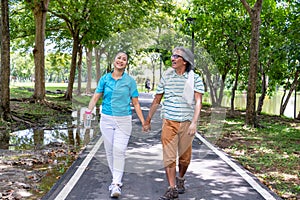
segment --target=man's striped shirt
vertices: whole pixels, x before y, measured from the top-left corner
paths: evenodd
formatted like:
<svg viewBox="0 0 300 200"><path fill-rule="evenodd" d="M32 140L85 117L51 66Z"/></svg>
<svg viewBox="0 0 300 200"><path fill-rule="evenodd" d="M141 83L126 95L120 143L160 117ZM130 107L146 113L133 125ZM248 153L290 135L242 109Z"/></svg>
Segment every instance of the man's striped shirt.
<svg viewBox="0 0 300 200"><path fill-rule="evenodd" d="M188 78L188 74L186 71L183 75L179 75L173 70L168 70L162 77L158 85L156 92L158 94L164 94L163 108L161 114L162 112L162 118L170 120L182 122L187 120L191 121L193 117L194 113L194 106L195 102L193 102L192 106L188 105L186 100L183 97L182 98L185 84ZM194 74L194 91L204 94L204 86L201 78L198 74Z"/></svg>

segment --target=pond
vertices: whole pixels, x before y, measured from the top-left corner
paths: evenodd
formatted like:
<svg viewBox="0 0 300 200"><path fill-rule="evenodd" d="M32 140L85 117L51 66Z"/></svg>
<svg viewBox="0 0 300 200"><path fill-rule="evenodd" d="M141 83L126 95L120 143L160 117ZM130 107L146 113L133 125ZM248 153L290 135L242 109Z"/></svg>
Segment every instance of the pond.
<svg viewBox="0 0 300 200"><path fill-rule="evenodd" d="M262 112L269 114L275 115L279 115L280 110L280 106L282 95L281 93L276 93L275 95L271 97L267 96L264 101ZM246 93L244 94L237 94L235 98L235 109L246 109L247 96ZM284 113L284 116L291 118L294 118L294 111L295 99L294 92L293 94L289 100L289 101ZM231 96L224 96L222 102L222 106L226 107L230 107L231 100ZM300 94L297 94L296 99L296 117L299 112L300 110ZM204 98L203 102L211 103L210 98ZM257 95L257 99L256 106L257 108L258 98L259 100L259 95Z"/></svg>
<svg viewBox="0 0 300 200"><path fill-rule="evenodd" d="M31 199L39 199L50 190L54 183L60 178L76 159L85 146L99 134L99 126L92 126L95 128L87 129L83 128L83 114L86 109L82 108L78 111L72 112L73 121L61 125L50 129L41 128L37 129L29 129L17 131L10 134L7 142L0 140L0 166L1 170L0 183L0 199ZM94 117L93 120L93 124L98 124L98 118Z"/></svg>
<svg viewBox="0 0 300 200"><path fill-rule="evenodd" d="M78 111L74 111L72 114L74 121L71 123L66 123L59 126L48 129L43 128L22 130L10 133L9 138L9 144L1 144L0 149L16 150L20 150L39 149L52 143L64 143L75 147L79 147L87 145L98 133L98 128L85 129L83 126L83 114L86 108L82 108ZM92 123L97 123L97 119L95 116Z"/></svg>

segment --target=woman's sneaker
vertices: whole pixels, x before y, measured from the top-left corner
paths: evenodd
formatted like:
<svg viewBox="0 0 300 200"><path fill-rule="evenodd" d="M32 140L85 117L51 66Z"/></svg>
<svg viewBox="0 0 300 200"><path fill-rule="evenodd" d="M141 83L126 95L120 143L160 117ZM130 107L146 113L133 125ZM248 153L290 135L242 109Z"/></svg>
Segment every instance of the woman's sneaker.
<svg viewBox="0 0 300 200"><path fill-rule="evenodd" d="M176 177L176 186L178 190L179 195L180 194L182 194L186 191L185 190L184 184L185 180L184 178Z"/></svg>
<svg viewBox="0 0 300 200"><path fill-rule="evenodd" d="M178 191L176 187L173 188L169 187L165 194L158 199L161 200L177 200L178 198Z"/></svg>
<svg viewBox="0 0 300 200"><path fill-rule="evenodd" d="M118 198L121 194L121 187L120 189L119 185L113 184L111 186L110 184L109 190L111 193L110 197L114 198Z"/></svg>

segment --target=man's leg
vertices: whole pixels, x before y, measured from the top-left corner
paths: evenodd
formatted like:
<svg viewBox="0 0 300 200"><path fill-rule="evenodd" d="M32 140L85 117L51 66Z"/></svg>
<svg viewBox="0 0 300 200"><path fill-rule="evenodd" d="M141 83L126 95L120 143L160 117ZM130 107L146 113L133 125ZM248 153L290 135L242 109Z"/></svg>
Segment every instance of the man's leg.
<svg viewBox="0 0 300 200"><path fill-rule="evenodd" d="M178 128L177 128L179 124L176 122L168 120L164 120L163 123L161 138L162 143L163 147L163 158L165 169L167 179L169 184L169 188L168 189L163 196L161 196L159 200L164 200L177 199L178 197L178 192L176 187L176 163L178 139Z"/></svg>
<svg viewBox="0 0 300 200"><path fill-rule="evenodd" d="M185 166L181 164L179 164L179 177L182 178L183 178L188 168L188 166Z"/></svg>
<svg viewBox="0 0 300 200"><path fill-rule="evenodd" d="M171 188L174 188L176 184L175 185L176 179L176 167L165 167L165 170L169 185Z"/></svg>
<svg viewBox="0 0 300 200"><path fill-rule="evenodd" d="M191 160L192 150L192 142L194 138L194 136L191 136L187 134L187 131L190 124L190 122L182 122L179 129L179 145L178 149L179 159L179 175L176 179L176 185L180 194L184 193L185 191L184 183L185 181L184 175L185 175Z"/></svg>

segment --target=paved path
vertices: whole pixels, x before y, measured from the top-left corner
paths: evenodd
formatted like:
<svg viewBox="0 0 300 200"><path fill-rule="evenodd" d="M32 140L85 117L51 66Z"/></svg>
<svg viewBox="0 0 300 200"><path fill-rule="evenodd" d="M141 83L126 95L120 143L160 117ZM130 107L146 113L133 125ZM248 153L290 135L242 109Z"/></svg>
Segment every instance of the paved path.
<svg viewBox="0 0 300 200"><path fill-rule="evenodd" d="M270 191L264 186L251 174L234 161L204 139L201 135L197 134L193 144L193 155L191 164L186 175L186 193L179 196L180 200L241 200L271 200L280 198ZM122 195L119 200L156 200L164 193L167 187L167 183L162 163L162 159L160 139L161 120L158 111L153 118L152 123L152 130L149 134L141 133L141 126L135 114L133 114L133 132L129 144L127 154L125 172L123 180ZM111 183L111 176L106 161L101 132L97 137L90 143L82 154L66 173L43 198L43 200L105 200L110 199L108 189L109 184ZM145 116L151 102L151 95L142 93L140 97L141 105Z"/></svg>

